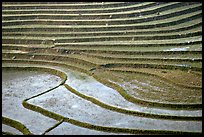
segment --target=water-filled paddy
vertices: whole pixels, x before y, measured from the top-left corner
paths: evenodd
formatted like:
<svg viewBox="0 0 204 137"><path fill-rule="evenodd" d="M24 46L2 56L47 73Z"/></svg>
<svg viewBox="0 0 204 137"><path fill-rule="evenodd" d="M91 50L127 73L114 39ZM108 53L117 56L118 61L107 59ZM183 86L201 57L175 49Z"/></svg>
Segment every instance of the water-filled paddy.
<svg viewBox="0 0 204 137"><path fill-rule="evenodd" d="M199 132L199 129L201 122L196 122L188 121L190 122L183 121L161 120L156 119L146 118L131 116L110 111L100 107L88 101L82 99L73 94L65 88L61 86L60 87L56 89L49 93L43 95L37 98L32 99L27 102L41 107L46 109L47 110L64 116L70 118L75 119L82 122L91 123L95 125L99 125L113 127L128 128L135 129L139 128L149 130L147 129L168 130L180 130L193 131L198 130Z"/></svg>
<svg viewBox="0 0 204 137"><path fill-rule="evenodd" d="M82 98L72 93L62 85L56 89L27 101L29 103L47 110L75 120L101 126L106 126L118 128L140 128L144 129L171 130L194 131L200 131L201 122L183 121L160 120L127 115L105 109ZM57 123L57 121L44 116L23 107L21 103L25 99L42 92L59 84L61 79L58 77L44 72L26 71L9 71L4 69L3 72L3 100L3 116L5 116L22 122L32 133L41 134L47 129ZM157 114L184 115L189 115L200 116L202 111L191 111L185 110L181 111L160 109L153 109L133 104L121 97L118 92L98 82L94 79L82 73L55 67L55 69L61 69L68 77L66 83L86 95L91 96L109 105L124 109ZM63 123L55 129L45 134L57 134L58 130L62 134L67 134L67 130L63 128L70 128L63 126L68 124ZM88 129L85 130L79 134L87 133L85 134L103 134L103 132L94 132ZM79 127L72 125L69 127L74 130L69 134L78 134L77 132ZM32 123L41 123L42 127L33 125ZM7 131L6 127L3 128ZM13 110L19 110L14 112ZM182 125L184 126L177 126Z"/></svg>
<svg viewBox="0 0 204 137"><path fill-rule="evenodd" d="M159 2L98 2L90 3L82 2L78 3L38 2L26 3L12 2L2 2L2 63L3 67L2 96L2 134L69 135L92 135L139 134L202 134L202 124L202 54L202 3L198 2L171 2L167 3Z"/></svg>
<svg viewBox="0 0 204 137"><path fill-rule="evenodd" d="M138 98L144 99L144 98L151 101L161 102L166 103L164 102L181 103L185 104L192 103L201 103L202 101L202 95L201 88L199 89L193 89L182 87L179 86L164 80L155 76L148 75L142 74L129 74L117 73L111 72L120 78L121 82L117 82L124 88L125 88L128 93L135 97L140 97ZM174 80L176 84L177 82L178 84L179 80ZM126 78L128 77L129 79Z"/></svg>
<svg viewBox="0 0 204 137"><path fill-rule="evenodd" d="M44 130L55 124L56 120L51 119L40 114L27 109L23 107L22 102L25 99L38 94L45 90L46 90L55 86L62 80L58 77L44 72L28 71L9 70L3 69L2 74L2 116L3 116L19 121L25 125L32 133L37 134L43 133Z"/></svg>

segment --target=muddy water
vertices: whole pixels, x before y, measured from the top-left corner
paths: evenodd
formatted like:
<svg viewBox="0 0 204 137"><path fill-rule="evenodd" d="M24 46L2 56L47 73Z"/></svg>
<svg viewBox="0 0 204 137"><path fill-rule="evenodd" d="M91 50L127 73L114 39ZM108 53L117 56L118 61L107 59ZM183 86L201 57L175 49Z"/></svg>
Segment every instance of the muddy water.
<svg viewBox="0 0 204 137"><path fill-rule="evenodd" d="M61 80L60 78L49 74L48 73L32 71L19 71L9 70L3 69L2 74L3 79L2 84L3 91L2 94L2 110L3 116L5 116L11 118L20 122L26 126L31 132L38 135L44 133L44 131L54 125L57 121L44 116L38 113L29 110L23 107L21 103L24 99L40 93L57 85ZM77 134L97 134L95 135L102 134L102 135L109 134L113 134L115 133L111 133L91 130L89 129L83 128L67 123L63 123L60 125L55 129L47 133L49 135L58 134L56 135ZM14 134L22 135L22 133L14 128L6 125L2 124L2 130L5 132L10 132ZM48 106L54 106L56 100L54 99L49 99L51 100L47 100Z"/></svg>
<svg viewBox="0 0 204 137"><path fill-rule="evenodd" d="M13 134L19 135L23 135L21 132L14 128L6 125L2 124L2 131L7 132L9 132Z"/></svg>
<svg viewBox="0 0 204 137"><path fill-rule="evenodd" d="M53 91L33 99L29 100L28 102L34 105L39 106L47 110L64 116L70 118L83 122L90 123L96 125L112 127L129 128L134 129L157 130L172 130L201 132L202 128L202 122L192 121L179 121L165 120L146 118L127 115L116 112L111 111L100 107L90 102L83 99L68 91L64 86L60 86L60 87L54 90Z"/></svg>
<svg viewBox="0 0 204 137"><path fill-rule="evenodd" d="M27 109L22 106L22 101L27 98L42 92L43 91L48 89L57 85L61 80L59 77L48 74L48 73L32 71L15 71L17 70L10 71L3 69L2 74L2 116L4 116L18 121L25 125L32 133L36 134L40 134L44 132L44 130L45 130L51 126L56 123L56 121L52 119L46 117L40 114ZM2 128L6 131L8 131L6 127Z"/></svg>
<svg viewBox="0 0 204 137"><path fill-rule="evenodd" d="M125 109L130 110L155 114L173 115L184 116L202 116L202 110L172 110L155 108L147 107L143 107L139 105L134 104L124 99L117 91L102 84L91 77L86 75L86 74L71 70L68 69L63 67L51 66L46 65L46 67L48 67L62 71L66 74L68 78L66 82L69 85L76 90L81 93L95 98L100 101L113 106ZM23 64L13 64L7 63L5 64L12 66L12 65L16 66L17 65L24 66L28 66L29 65ZM34 64L30 64L29 66L37 66ZM36 65L39 66L43 67L43 65Z"/></svg>
<svg viewBox="0 0 204 137"><path fill-rule="evenodd" d="M157 78L156 78L152 76L139 75L139 74L134 76L134 79L129 80L119 83L118 84L122 86L128 93L134 97L143 99L156 102L167 103L178 103L182 104L195 103L201 103L202 100L201 89L192 89L184 88L176 86L173 84L169 83Z"/></svg>
<svg viewBox="0 0 204 137"><path fill-rule="evenodd" d="M175 82L173 83L165 80L159 77L152 75L136 73L131 74L131 73L112 71L109 73L111 81L115 81L116 84L119 85L125 89L128 94L136 98L153 102L168 103L184 104L197 103L201 103L202 99L202 90L198 88L190 88L182 86L182 87L175 84L178 83L184 84L187 86L196 86L190 83L201 83L201 77L199 78L195 77L195 75L191 75L191 76L186 72L179 72L183 75L179 77L178 78L178 73L170 73L169 72L167 76L164 77L170 80ZM192 77L191 81L188 79ZM163 71L163 73L168 73L164 71Z"/></svg>
<svg viewBox="0 0 204 137"><path fill-rule="evenodd" d="M65 122L61 124L46 134L47 135L119 135L117 134L123 135L123 133L117 133L105 132L93 130L77 126L73 125L69 123L65 123Z"/></svg>
<svg viewBox="0 0 204 137"><path fill-rule="evenodd" d="M202 127L202 122L182 121L160 120L131 116L107 110L98 106L75 95L67 90L64 86L60 86L60 87L50 92L35 98L28 101L30 103L41 107L48 110L62 115L71 118L78 120L82 122L86 122L97 125L108 126L113 127L132 128L145 129L170 130L193 131L201 131ZM2 105L7 106L3 108L4 115L10 118L17 119L27 126L30 130L32 132L37 134L41 133L56 123L56 121L43 116L35 112L29 111L30 110L25 111L21 104L21 100L19 103L16 107L21 107L22 110L20 114L11 112L17 110L11 105L3 105L4 104L14 103L15 100L9 102L10 98L8 98L6 103L6 94L10 91L6 90L10 86L8 85L13 85L12 90L15 88L19 90L14 93L19 93L24 92L23 96L29 97L38 91L45 91L43 90L39 90L38 84L34 82L36 79L40 79L36 81L47 81L44 79L49 79L44 75L39 73L27 74L25 72L14 74L7 72L3 71L4 82L4 91L2 95L4 94L4 97ZM110 105L127 109L158 114L183 115L188 116L186 115L201 116L203 111L192 111L182 110L182 111L159 109L143 107L137 105L129 102L122 97L121 97L119 93L113 89L106 86L100 83L91 77L85 74L69 70L67 68L46 66L60 70L66 73L68 77L66 83L70 85L75 89L84 94L94 97L99 100ZM54 129L46 134L61 132L61 134L68 133L64 130L66 129L74 128L73 133L74 135L79 130L77 126L65 127L63 122L58 128ZM47 84L41 84L49 86L55 83L57 83L56 80L52 81L54 78L50 78ZM31 118L24 119L19 116L22 115L22 111L26 116L31 115ZM36 127L34 126L36 122L40 122L41 127ZM91 130L87 130L83 132L92 134ZM25 83L29 83L28 85L32 85L33 83L34 88L32 88ZM8 74L14 75L14 80L10 79L13 77ZM26 78L31 79L25 82ZM45 86L44 89L49 88ZM24 97L20 100L26 99ZM104 134L95 132L97 134ZM27 88L22 88L21 84L22 86ZM29 65L32 66L37 66L35 65ZM9 107L12 109L7 109ZM19 74L19 76L15 75ZM19 84L15 84L19 82Z"/></svg>
<svg viewBox="0 0 204 137"><path fill-rule="evenodd" d="M189 116L200 116L202 115L202 111L200 110L171 110L155 108L142 107L133 103L129 102L122 97L117 91L102 84L91 77L86 75L85 74L69 70L64 70L62 67L61 69L67 74L68 78L66 82L66 83L76 90L81 93L95 98L100 101L110 105L125 109L129 110L133 110L143 112L147 112L155 114L168 114L172 115Z"/></svg>

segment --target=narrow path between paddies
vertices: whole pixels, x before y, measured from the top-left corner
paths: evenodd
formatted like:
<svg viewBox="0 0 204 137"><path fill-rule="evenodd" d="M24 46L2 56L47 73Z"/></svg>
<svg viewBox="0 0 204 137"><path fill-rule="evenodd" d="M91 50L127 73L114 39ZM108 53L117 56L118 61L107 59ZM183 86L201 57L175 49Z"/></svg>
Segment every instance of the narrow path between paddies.
<svg viewBox="0 0 204 137"><path fill-rule="evenodd" d="M67 68L68 66L64 67L60 66L53 66L45 65L47 66L41 65L37 65L38 67L43 67L55 69L61 71L67 75L67 79L65 82L65 87L67 88L73 93L102 107L108 108L115 111L120 111L118 112L124 113L155 118L174 119L196 120L200 119L202 115L202 110L176 110L157 108L146 106L142 106L138 104L132 103L123 98L117 91L99 82L92 77L80 72L74 71ZM28 67L28 66L28 65L20 63L5 63L4 66L16 66ZM35 65L37 64L30 64L29 66L32 67L37 66ZM161 115L162 116L157 116L157 115ZM129 112L124 112L127 111Z"/></svg>
<svg viewBox="0 0 204 137"><path fill-rule="evenodd" d="M34 95L38 95L44 91L52 89L61 83L61 79L58 77L47 72L43 72L43 68L30 67L26 68L20 67L3 67L3 82L2 80L3 92L2 94L3 98L2 103L3 109L2 107L3 112L2 116L6 118L9 117L10 122L6 122L2 126L2 130L7 134L18 134L16 135L27 134L22 131L18 131L19 129L16 124L11 124L12 122L19 121L33 134L39 135L42 134L49 134L49 132L44 132L50 128L57 123L57 120L52 119L40 114L25 108L22 105L22 101L26 98L32 97ZM69 125L69 128L64 129L58 128L54 131L50 130L56 134L78 134L80 130L82 134L116 134L114 133L108 133L100 131L95 131L84 128L81 128L71 124L65 123L62 125ZM48 71L48 67L46 71Z"/></svg>

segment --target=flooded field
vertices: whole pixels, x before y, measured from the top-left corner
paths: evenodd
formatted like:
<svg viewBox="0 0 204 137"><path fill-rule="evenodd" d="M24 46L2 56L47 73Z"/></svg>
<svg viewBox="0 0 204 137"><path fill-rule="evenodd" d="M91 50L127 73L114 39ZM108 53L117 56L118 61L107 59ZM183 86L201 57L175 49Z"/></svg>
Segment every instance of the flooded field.
<svg viewBox="0 0 204 137"><path fill-rule="evenodd" d="M31 71L18 71L12 70L8 71L4 69L3 68L2 77L2 90L2 116L4 116L15 120L20 121L33 133L35 134L39 134L41 133L56 122L56 120L51 119L37 113L35 113L23 107L22 102L25 99L38 94L45 90L46 90L55 86L60 82L60 78L49 74L47 73ZM35 123L39 123L38 127Z"/></svg>
<svg viewBox="0 0 204 137"><path fill-rule="evenodd" d="M170 134L177 135L202 134L202 3L198 2L96 2L89 3L83 2L30 2L2 2L2 135L134 135L159 135Z"/></svg>
<svg viewBox="0 0 204 137"><path fill-rule="evenodd" d="M116 111L115 112L99 106L85 99L78 96L67 89L65 84L55 89L51 90L48 92L30 99L26 102L35 106L41 107L49 112L53 112L64 117L82 122L83 123L89 123L97 126L101 126L119 128L123 128L151 130L171 130L175 131L179 130L186 131L201 131L201 122L164 120L160 120L153 118L145 118L123 114ZM2 108L3 116L22 122L33 134L42 134L44 133L49 134L53 133L60 134L65 134L68 132L62 128L48 132L45 130L57 123L57 121L30 110L22 106L22 101L54 87L60 84L61 79L55 75L51 75L47 72L33 71L27 71L3 68L3 79ZM116 91L98 82L94 79L87 75L62 68L54 67L55 69L63 71L68 77L68 79L65 83L69 85L81 93L87 96L92 97L108 105L121 109L135 111L135 112L165 115L186 116L201 116L202 111L188 110L169 110L144 107L131 103L126 100ZM93 132L90 130L85 130L85 134L108 134L110 133L97 132ZM3 125L3 130L18 134L18 132L11 129ZM77 134L78 127L72 125L72 134ZM41 126L35 126L35 123L40 123ZM35 66L31 64L31 68Z"/></svg>

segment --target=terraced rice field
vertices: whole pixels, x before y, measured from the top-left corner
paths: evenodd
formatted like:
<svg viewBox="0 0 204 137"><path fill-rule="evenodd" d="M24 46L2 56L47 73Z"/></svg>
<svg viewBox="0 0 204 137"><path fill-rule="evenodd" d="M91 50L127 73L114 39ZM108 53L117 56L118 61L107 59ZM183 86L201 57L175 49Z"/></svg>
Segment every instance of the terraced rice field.
<svg viewBox="0 0 204 137"><path fill-rule="evenodd" d="M202 3L196 2L94 2L90 3L80 2L60 2L2 2L2 104L2 135L13 134L58 135L73 135L77 134L88 135L148 134L202 134L202 31Z"/></svg>

